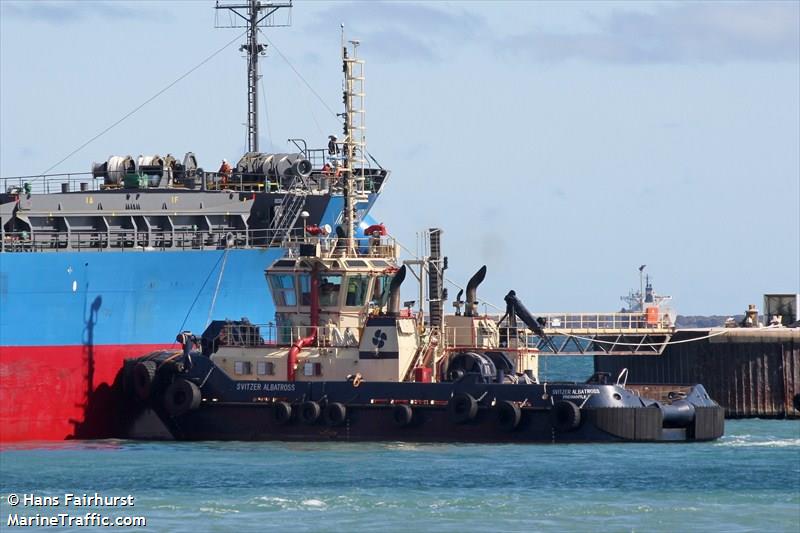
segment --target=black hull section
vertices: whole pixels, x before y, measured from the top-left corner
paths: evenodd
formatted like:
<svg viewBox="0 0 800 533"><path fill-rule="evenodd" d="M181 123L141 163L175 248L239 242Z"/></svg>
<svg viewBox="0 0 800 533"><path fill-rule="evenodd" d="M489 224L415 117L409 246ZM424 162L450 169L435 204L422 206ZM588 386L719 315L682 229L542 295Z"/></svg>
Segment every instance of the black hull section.
<svg viewBox="0 0 800 533"><path fill-rule="evenodd" d="M174 361L161 364L156 373L136 372L137 361L126 362L131 403L146 415L133 419L128 429L128 438L168 438L180 440L303 441L381 441L495 443L540 443L701 441L718 439L724 432L724 412L699 385L663 394L663 398L646 400L635 391L617 385L592 383L500 384L426 383L361 383L358 387L348 382L282 382L234 381L199 355L192 370L184 373ZM154 374L148 387L130 383L138 376Z"/></svg>
<svg viewBox="0 0 800 533"><path fill-rule="evenodd" d="M346 422L334 426L321 419L313 423L304 422L295 416L286 423L275 423L274 407L262 405L215 404L204 406L193 412L176 418L160 417L175 440L298 441L351 441L453 442L474 443L545 443L695 441L713 440L722 436L723 414L720 408L703 408L704 415L687 428L663 428L660 412L653 408L603 408L582 411L582 422L576 429L562 431L553 427L550 410L522 410L520 424L514 429L502 428L497 415L491 408L481 408L473 420L462 423L454 423L446 407L414 406L412 423L402 427L395 423L391 406L348 406Z"/></svg>

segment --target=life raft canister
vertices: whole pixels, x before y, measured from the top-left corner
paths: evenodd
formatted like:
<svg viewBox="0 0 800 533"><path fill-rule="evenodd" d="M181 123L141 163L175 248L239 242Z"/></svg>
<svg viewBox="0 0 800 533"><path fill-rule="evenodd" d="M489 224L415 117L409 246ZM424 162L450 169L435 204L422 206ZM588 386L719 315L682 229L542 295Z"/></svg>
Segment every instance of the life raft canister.
<svg viewBox="0 0 800 533"><path fill-rule="evenodd" d="M371 236L376 232L380 234L380 236L386 236L388 233L387 229L383 223L374 224L364 229L364 236Z"/></svg>

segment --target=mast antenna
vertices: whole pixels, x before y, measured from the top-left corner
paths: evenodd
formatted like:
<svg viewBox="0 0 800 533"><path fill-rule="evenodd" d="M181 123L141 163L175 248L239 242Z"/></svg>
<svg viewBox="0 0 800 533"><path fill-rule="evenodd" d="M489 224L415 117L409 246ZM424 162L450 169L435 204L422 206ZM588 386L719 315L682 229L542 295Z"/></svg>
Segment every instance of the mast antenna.
<svg viewBox="0 0 800 533"><path fill-rule="evenodd" d="M346 240L346 248L349 254L355 249L356 203L364 198L364 181L366 161L365 84L364 60L358 56L359 41L354 39L347 41L350 45L349 50L345 42L344 27L342 23L342 58L344 75L343 92L343 101L345 105L343 128L344 137L342 155L343 190L345 203L343 220Z"/></svg>
<svg viewBox="0 0 800 533"><path fill-rule="evenodd" d="M258 110L257 83L260 78L258 66L258 57L265 54L267 46L258 42L258 32L260 28L271 27L286 27L291 25L291 14L292 0L280 2L257 0L243 0L233 3L225 3L217 0L215 10L227 10L236 17L232 16L228 24L214 24L218 28L247 28L247 42L240 46L240 51L247 52L247 77L248 81L247 96L248 105L247 118L248 140L248 152L258 152ZM286 13L285 23L276 19L276 13L283 9Z"/></svg>

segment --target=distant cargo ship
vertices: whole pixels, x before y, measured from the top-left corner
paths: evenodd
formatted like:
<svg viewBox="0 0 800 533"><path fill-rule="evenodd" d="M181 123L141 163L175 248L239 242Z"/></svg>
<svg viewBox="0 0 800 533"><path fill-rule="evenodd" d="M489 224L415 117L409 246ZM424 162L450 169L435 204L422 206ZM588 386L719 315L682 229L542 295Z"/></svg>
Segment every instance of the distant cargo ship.
<svg viewBox="0 0 800 533"><path fill-rule="evenodd" d="M286 253L285 243L312 229L323 233L343 220L345 192L336 168L345 163L354 170L355 201L350 215L357 223L364 220L390 174L366 153L363 112L356 127L323 149L310 149L300 138L292 141L297 150L290 154L265 154L258 151L257 97L258 55L263 48L256 39L259 26L269 22L274 6L249 0L244 7L217 5L217 9L238 9L247 23L248 43L241 48L248 52L248 150L235 167L206 173L191 152L180 161L172 155L114 156L83 174L3 178L0 198L0 442L112 436L114 419L105 410L113 396L113 385L125 358L174 345L175 332L185 327L201 328L214 315L265 323L274 319L274 308L264 286L264 268ZM355 150L345 155L341 150L345 139ZM363 111L363 89L356 99Z"/></svg>

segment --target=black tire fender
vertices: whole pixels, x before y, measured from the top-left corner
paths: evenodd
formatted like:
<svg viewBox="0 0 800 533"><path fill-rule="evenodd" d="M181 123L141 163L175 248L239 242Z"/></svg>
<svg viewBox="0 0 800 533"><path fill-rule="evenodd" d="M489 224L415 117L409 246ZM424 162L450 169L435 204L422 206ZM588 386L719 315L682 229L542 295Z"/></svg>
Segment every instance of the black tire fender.
<svg viewBox="0 0 800 533"><path fill-rule="evenodd" d="M568 400L562 400L554 403L550 413L552 426L559 431L570 431L575 429L581 424L581 412L579 407L574 403Z"/></svg>
<svg viewBox="0 0 800 533"><path fill-rule="evenodd" d="M347 413L346 406L338 402L329 402L324 409L324 419L327 425L332 426L337 426L341 425L346 421Z"/></svg>
<svg viewBox="0 0 800 533"><path fill-rule="evenodd" d="M293 411L291 404L287 402L283 401L279 401L274 404L273 415L273 420L276 424L280 425L284 425L289 423L292 419Z"/></svg>
<svg viewBox="0 0 800 533"><path fill-rule="evenodd" d="M133 388L136 395L140 400L147 400L150 396L157 369L156 361L139 361L133 368Z"/></svg>
<svg viewBox="0 0 800 533"><path fill-rule="evenodd" d="M473 396L468 393L455 393L448 403L448 410L452 421L456 423L465 423L474 419L477 414L478 408L477 400Z"/></svg>
<svg viewBox="0 0 800 533"><path fill-rule="evenodd" d="M412 422L413 416L413 409L409 405L403 404L395 404L392 409L392 419L395 424L399 427L403 427L408 426Z"/></svg>
<svg viewBox="0 0 800 533"><path fill-rule="evenodd" d="M174 417L182 415L198 408L200 405L202 397L199 387L195 384L184 379L177 379L168 386L164 394L164 408L169 415Z"/></svg>
<svg viewBox="0 0 800 533"><path fill-rule="evenodd" d="M316 423L319 418L321 414L321 408L319 403L312 401L308 401L303 403L300 407L300 416L303 422L310 425Z"/></svg>
<svg viewBox="0 0 800 533"><path fill-rule="evenodd" d="M496 415L496 423L499 428L505 431L513 431L519 424L521 420L521 409L516 403L506 400L502 400L497 402L494 408Z"/></svg>

